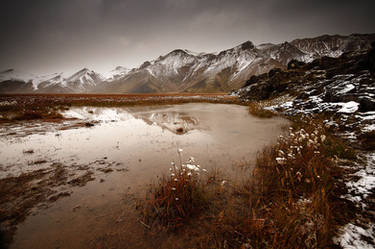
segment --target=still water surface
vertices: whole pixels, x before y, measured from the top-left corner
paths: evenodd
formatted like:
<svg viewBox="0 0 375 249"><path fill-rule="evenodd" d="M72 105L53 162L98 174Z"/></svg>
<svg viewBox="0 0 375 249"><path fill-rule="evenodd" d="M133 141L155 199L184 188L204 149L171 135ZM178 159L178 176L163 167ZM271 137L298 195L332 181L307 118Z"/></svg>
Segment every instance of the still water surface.
<svg viewBox="0 0 375 249"><path fill-rule="evenodd" d="M89 182L83 187L65 187L73 192L71 196L60 199L47 209L36 209L32 215L19 225L12 248L84 248L89 243L93 243L117 226L128 227L127 241L134 247L147 247L147 245L138 245L137 234L142 233L142 228L137 221L131 205L127 205L127 196L144 192L149 184L157 179L156 177L168 172L171 161L178 161L177 148L183 148L183 161L192 155L201 166L209 170L217 167L231 176L236 170L236 166L247 162L251 165L258 150L268 144L273 143L281 132L281 127L288 122L280 118L266 119L259 119L248 114L247 107L235 105L195 103L179 105L123 108L101 108L85 107L73 108L63 113L66 117L75 118L93 123L94 127L81 127L74 129L61 130L52 125L38 125L35 131L20 124L0 129L0 151L1 165L0 178L32 171L38 169L51 167L51 163L59 163L71 168L73 175L78 165L89 167L94 173L95 180ZM12 131L21 132L26 129L30 129L25 136L15 136L5 135ZM106 173L97 170L103 162L114 171ZM23 153L31 149L35 153ZM32 164L37 161L45 163Z"/></svg>

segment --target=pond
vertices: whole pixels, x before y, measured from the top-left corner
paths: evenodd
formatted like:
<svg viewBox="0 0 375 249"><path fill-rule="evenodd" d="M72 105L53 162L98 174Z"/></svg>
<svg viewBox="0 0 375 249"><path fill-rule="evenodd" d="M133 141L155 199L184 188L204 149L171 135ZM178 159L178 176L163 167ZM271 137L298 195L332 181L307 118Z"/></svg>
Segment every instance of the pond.
<svg viewBox="0 0 375 249"><path fill-rule="evenodd" d="M61 184L48 183L55 192L68 192L69 197L61 198L52 203L35 205L24 222L19 225L11 248L86 248L89 243L93 248L104 235L108 237L108 231L116 232L125 227L129 230L126 238L131 247L148 247L144 243L140 244L137 234L142 234L142 226L137 222L135 208L129 199L137 195L142 195L150 184L156 181L157 177L167 173L172 161L179 161L177 150L182 149L183 162L193 156L197 162L208 171L218 169L235 178L238 173L237 166L247 165L251 167L257 152L268 144L274 143L281 132L281 127L289 123L282 118L260 119L250 115L246 106L223 104L192 103L179 105L125 107L121 108L89 107L73 107L63 112L64 117L71 119L62 124L18 123L6 126L0 128L0 152L1 162L0 179L41 170L52 172L63 167L66 178ZM83 180L77 184L70 184L77 179Z"/></svg>

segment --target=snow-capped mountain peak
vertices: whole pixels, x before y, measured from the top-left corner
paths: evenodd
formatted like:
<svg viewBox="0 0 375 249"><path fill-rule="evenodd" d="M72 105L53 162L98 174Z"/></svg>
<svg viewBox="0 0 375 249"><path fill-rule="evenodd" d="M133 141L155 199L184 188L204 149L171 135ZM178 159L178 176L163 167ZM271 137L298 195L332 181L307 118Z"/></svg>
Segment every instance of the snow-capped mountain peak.
<svg viewBox="0 0 375 249"><path fill-rule="evenodd" d="M130 69L126 68L122 66L117 66L116 68L108 72L103 74L103 78L104 77L106 81L113 81L120 78L124 77L126 74L130 72Z"/></svg>
<svg viewBox="0 0 375 249"><path fill-rule="evenodd" d="M13 69L9 69L4 71L0 72L0 82L7 81L21 81L27 83L31 82L34 89L37 89L40 83L50 79L54 78L58 75L62 75L57 73L42 75L35 75L31 73L21 71Z"/></svg>
<svg viewBox="0 0 375 249"><path fill-rule="evenodd" d="M69 84L73 84L82 88L83 88L88 85L93 86L101 82L105 79L103 76L96 72L87 68L83 68L83 69L77 72L71 76L66 79L66 80Z"/></svg>
<svg viewBox="0 0 375 249"><path fill-rule="evenodd" d="M129 70L123 67L117 67L103 76L87 68L83 68L66 79L60 74L40 76L8 70L1 72L0 77L0 92L10 91L14 85L14 92L32 89L41 92L86 92L90 91L105 92L166 92L171 91L175 92L184 91L202 92L213 91L229 91L242 86L249 77L267 72L273 68L286 69L289 62L293 60L308 62L324 56L337 57L343 53L353 51L365 50L370 48L372 43L375 39L375 34L360 34L346 36L328 35L312 38L299 39L278 44L266 43L255 46L253 42L247 41L232 48L216 53L198 53L185 49L177 49L149 61L144 62L140 67Z"/></svg>

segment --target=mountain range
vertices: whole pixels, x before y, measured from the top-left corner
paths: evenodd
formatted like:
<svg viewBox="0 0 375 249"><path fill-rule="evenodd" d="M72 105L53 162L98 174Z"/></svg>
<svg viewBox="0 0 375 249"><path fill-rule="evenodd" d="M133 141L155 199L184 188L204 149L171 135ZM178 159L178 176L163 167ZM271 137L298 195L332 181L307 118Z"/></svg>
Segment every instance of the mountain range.
<svg viewBox="0 0 375 249"><path fill-rule="evenodd" d="M235 47L216 53L197 53L184 49L176 49L151 61L147 61L137 68L129 69L119 66L104 75L98 73L92 70L85 68L66 78L63 73L58 73L40 76L11 69L0 72L0 93L147 93L170 92L225 92L242 87L246 81L253 75L259 75L275 68L285 69L291 60L301 61L306 63L322 57L338 57L344 53L371 49L371 44L375 39L375 34L353 34L348 36L334 35L325 35L313 38L298 39L288 42L277 44L268 43L255 45L250 41L245 42Z"/></svg>

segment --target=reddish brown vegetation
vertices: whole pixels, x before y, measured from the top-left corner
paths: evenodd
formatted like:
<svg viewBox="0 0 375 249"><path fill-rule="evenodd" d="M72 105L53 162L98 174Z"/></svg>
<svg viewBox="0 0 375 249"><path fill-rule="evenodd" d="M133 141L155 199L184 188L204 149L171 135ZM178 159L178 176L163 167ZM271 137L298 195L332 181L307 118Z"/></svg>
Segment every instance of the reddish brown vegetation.
<svg viewBox="0 0 375 249"><path fill-rule="evenodd" d="M91 106L114 107L126 106L143 105L179 104L197 102L220 103L240 103L236 97L231 97L221 93L205 93L201 94L181 93L168 93L164 94L78 94L24 94L0 95L0 121L7 122L21 120L33 120L38 119L46 121L54 121L63 119L58 110L66 110L73 106Z"/></svg>
<svg viewBox="0 0 375 249"><path fill-rule="evenodd" d="M354 153L341 141L327 132L320 119L314 120L309 120L305 122L295 122L287 134L279 139L278 143L261 151L258 155L255 168L244 183L233 182L225 186L218 183L212 192L212 183L201 180L199 185L195 184L200 180L187 182L188 188L180 188L179 192L189 189L199 190L199 200L194 200L195 196L190 194L187 202L174 202L174 193L170 190L174 184L171 179L163 179L151 194L152 204L159 208L148 210L146 217L164 217L155 221L164 226L178 220L188 237L195 237L187 243L196 248L329 248L336 247L333 243L332 239L335 235L338 226L343 224L353 216L354 208L351 204L338 197L345 193L345 186L338 180L342 178L343 171L337 164L338 157L353 158ZM193 210L191 204L202 199L206 201L203 209L195 205ZM177 211L171 212L171 209L161 209L160 207L174 207ZM199 222L199 229L195 224Z"/></svg>

